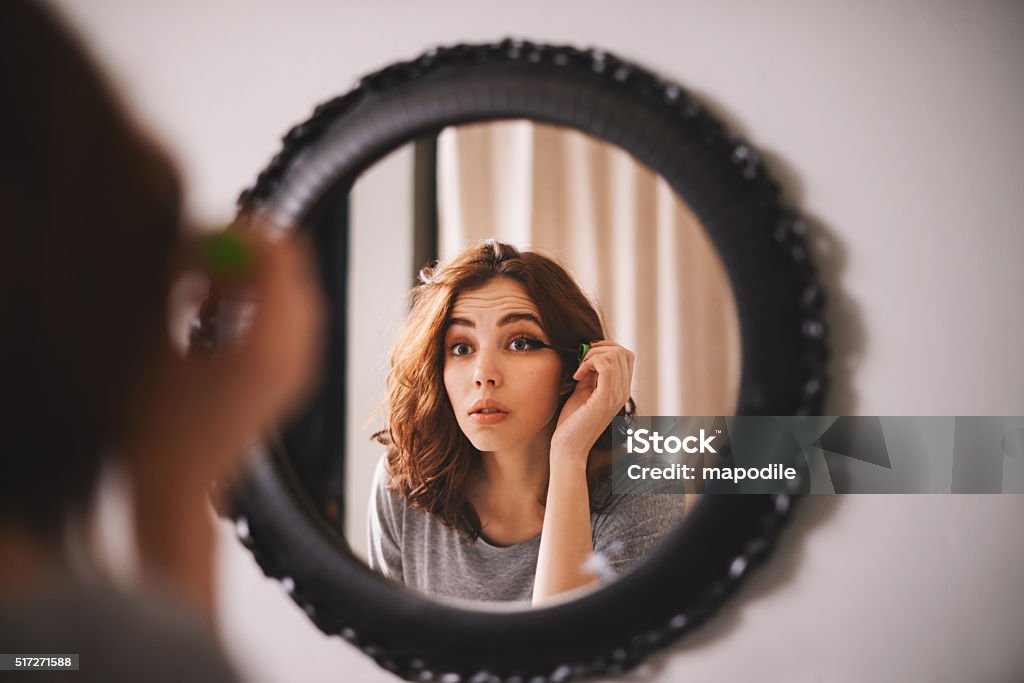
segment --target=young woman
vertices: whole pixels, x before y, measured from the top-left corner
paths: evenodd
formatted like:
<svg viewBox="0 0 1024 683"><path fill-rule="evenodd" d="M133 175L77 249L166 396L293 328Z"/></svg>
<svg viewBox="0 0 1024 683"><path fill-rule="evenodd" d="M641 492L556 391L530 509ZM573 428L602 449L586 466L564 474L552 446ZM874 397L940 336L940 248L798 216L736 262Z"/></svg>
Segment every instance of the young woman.
<svg viewBox="0 0 1024 683"><path fill-rule="evenodd" d="M684 496L611 495L610 459L612 418L632 411L630 392L634 355L605 336L600 317L571 276L554 260L489 239L472 247L437 269L425 269L413 294L412 309L392 351L387 400L387 427L375 436L391 448L377 469L369 513L369 560L372 567L390 578L433 595L476 600L538 602L568 591L594 585L642 558L683 515ZM580 363L576 350L582 342L593 346Z"/></svg>
<svg viewBox="0 0 1024 683"><path fill-rule="evenodd" d="M315 378L323 313L308 248L292 240L245 236L253 267L236 285L256 298L258 310L245 339L223 353L185 359L173 349L168 329L169 287L193 250L183 232L178 174L168 156L135 125L82 48L42 4L22 0L0 2L0 86L5 98L0 114L0 428L0 640L6 653L80 653L80 680L229 681L235 676L212 640L214 532L208 502L210 482L227 476L238 466L251 441L296 407ZM68 544L85 520L102 465L112 460L131 476L142 588L131 595L82 577Z"/></svg>

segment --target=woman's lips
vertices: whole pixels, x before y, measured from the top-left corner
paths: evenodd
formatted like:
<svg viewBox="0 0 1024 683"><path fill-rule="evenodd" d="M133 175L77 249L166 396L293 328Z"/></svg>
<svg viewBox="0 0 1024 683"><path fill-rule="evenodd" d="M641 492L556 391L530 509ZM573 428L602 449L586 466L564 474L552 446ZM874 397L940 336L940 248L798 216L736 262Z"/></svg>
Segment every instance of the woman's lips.
<svg viewBox="0 0 1024 683"><path fill-rule="evenodd" d="M486 426L498 424L504 421L509 412L507 407L492 397L483 397L474 402L469 411L469 419L473 424Z"/></svg>
<svg viewBox="0 0 1024 683"><path fill-rule="evenodd" d="M479 425L495 425L500 423L508 417L508 413L499 411L497 412L475 412L470 414L469 418L472 423Z"/></svg>

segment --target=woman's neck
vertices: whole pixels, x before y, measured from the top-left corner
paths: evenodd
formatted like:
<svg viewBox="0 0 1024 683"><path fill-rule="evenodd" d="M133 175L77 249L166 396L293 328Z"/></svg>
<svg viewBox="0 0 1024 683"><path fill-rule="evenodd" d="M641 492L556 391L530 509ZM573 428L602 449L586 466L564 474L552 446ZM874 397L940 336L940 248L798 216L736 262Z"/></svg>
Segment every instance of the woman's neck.
<svg viewBox="0 0 1024 683"><path fill-rule="evenodd" d="M524 505L537 504L544 496L550 469L550 443L553 424L528 441L506 450L481 453L476 478L478 498L487 500L490 509L521 513Z"/></svg>

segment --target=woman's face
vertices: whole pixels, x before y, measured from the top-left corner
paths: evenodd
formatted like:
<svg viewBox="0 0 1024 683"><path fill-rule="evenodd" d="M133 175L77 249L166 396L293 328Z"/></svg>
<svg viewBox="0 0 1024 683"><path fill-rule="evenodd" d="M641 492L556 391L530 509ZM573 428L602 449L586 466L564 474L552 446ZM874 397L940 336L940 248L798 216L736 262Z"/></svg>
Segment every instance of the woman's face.
<svg viewBox="0 0 1024 683"><path fill-rule="evenodd" d="M558 407L561 391L568 391L560 356L555 350L536 347L531 341L550 342L540 324L540 315L533 301L519 283L507 278L497 278L478 288L467 291L457 297L445 333L444 383L460 428L479 451L492 452L529 444L537 438L550 437L549 427Z"/></svg>

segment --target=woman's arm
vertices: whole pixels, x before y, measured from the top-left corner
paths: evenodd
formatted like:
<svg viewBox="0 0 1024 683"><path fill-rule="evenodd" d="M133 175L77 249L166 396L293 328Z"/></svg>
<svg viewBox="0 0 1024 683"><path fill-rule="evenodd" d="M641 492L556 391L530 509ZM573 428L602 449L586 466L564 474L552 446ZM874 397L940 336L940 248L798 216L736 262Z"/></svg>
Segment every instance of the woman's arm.
<svg viewBox="0 0 1024 683"><path fill-rule="evenodd" d="M245 284L258 305L250 330L236 345L208 356L180 358L169 347L161 351L131 416L132 427L122 446L133 482L137 544L144 573L174 586L212 620L214 605L212 565L215 534L207 498L211 482L229 478L243 460L251 443L294 409L312 386L319 363L323 309L308 246L291 238L279 241L249 236L256 263Z"/></svg>
<svg viewBox="0 0 1024 683"><path fill-rule="evenodd" d="M597 575L585 566L593 551L588 487L586 474L587 464L587 451L571 453L552 444L551 467L533 594L533 603L537 604L547 598L573 589L597 583Z"/></svg>
<svg viewBox="0 0 1024 683"><path fill-rule="evenodd" d="M176 464L183 452L168 443L152 445L133 459L132 475L136 540L143 572L150 579L173 586L205 620L212 622L215 608L215 597L212 560L214 555L215 536L207 499L210 481L199 478L185 466ZM193 449L189 456L218 455Z"/></svg>
<svg viewBox="0 0 1024 683"><path fill-rule="evenodd" d="M588 488L586 473L589 454L598 438L629 398L634 356L630 351L610 341L596 342L573 376L578 383L563 407L551 444L550 457L550 474L533 595L534 604L563 592L596 583L598 576L585 566L593 551Z"/></svg>

